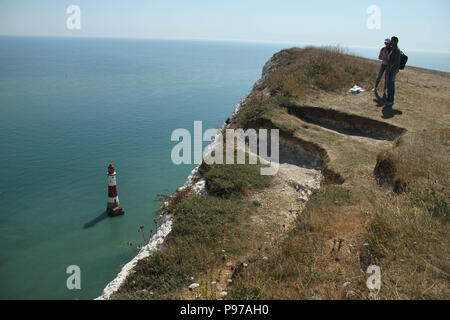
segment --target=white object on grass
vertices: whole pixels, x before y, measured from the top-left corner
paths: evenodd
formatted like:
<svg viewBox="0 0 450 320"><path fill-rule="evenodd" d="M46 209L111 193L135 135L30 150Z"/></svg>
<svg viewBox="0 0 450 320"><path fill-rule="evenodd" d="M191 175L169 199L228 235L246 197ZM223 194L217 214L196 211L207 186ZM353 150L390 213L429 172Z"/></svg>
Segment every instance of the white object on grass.
<svg viewBox="0 0 450 320"><path fill-rule="evenodd" d="M358 93L362 92L366 91L357 85L355 85L348 91L354 94L360 94Z"/></svg>

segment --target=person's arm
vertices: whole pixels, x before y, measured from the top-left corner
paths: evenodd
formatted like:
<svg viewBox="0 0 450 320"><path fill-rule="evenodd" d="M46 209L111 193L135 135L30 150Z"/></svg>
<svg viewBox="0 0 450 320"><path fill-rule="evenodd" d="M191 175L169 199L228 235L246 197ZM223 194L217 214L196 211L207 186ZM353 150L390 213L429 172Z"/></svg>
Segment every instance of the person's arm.
<svg viewBox="0 0 450 320"><path fill-rule="evenodd" d="M378 60L379 58L379 60L383 60L383 55L384 57L383 52L383 47L380 51L379 56Z"/></svg>

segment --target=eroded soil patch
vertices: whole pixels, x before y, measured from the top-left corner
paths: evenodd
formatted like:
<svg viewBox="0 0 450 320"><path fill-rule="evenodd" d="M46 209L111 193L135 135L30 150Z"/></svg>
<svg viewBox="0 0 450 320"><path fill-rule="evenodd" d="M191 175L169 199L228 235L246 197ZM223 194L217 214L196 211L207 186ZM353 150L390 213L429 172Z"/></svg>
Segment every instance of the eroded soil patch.
<svg viewBox="0 0 450 320"><path fill-rule="evenodd" d="M405 129L380 121L331 109L307 106L300 106L293 104L288 104L283 106L286 107L289 114L293 115L299 118L303 121L318 125L323 127L343 134L361 136L373 139L393 141L406 131Z"/></svg>

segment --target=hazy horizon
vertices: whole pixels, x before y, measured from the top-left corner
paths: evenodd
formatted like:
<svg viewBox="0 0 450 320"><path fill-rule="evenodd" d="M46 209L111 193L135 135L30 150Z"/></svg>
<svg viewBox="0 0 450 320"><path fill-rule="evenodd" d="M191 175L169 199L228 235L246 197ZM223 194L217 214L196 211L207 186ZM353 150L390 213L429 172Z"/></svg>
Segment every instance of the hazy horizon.
<svg viewBox="0 0 450 320"><path fill-rule="evenodd" d="M450 20L447 16L450 8L450 2L443 0L437 0L430 3L419 1L395 1L380 0L375 3L371 1L361 1L356 4L348 2L340 3L329 0L310 2L287 0L282 1L260 0L239 1L231 0L225 3L202 0L185 1L175 0L169 2L160 0L142 1L131 0L127 1L47 0L35 1L13 0L1 0L0 5L0 35L10 36L113 38L188 40L272 43L306 45L337 45L354 48L377 48L382 46L385 38L396 34L400 39L400 47L415 51L443 53L450 53L450 40L447 35L450 30ZM66 9L73 5L80 9L80 29L69 29L66 24L72 13ZM370 21L379 21L378 25L369 26ZM374 5L379 11L377 16L373 10Z"/></svg>
<svg viewBox="0 0 450 320"><path fill-rule="evenodd" d="M268 44L266 45L274 44L298 46L307 46L328 47L339 46L345 49L375 49L379 50L380 46L375 46L371 47L367 46L346 46L338 44L314 43L287 42L269 41L246 40L224 39L212 39L178 38L163 38L141 37L131 37L109 36L62 36L20 35L0 34L0 37L12 37L35 38L41 38L82 39L103 39L144 40L189 41L212 42L218 42L243 43ZM450 51L417 50L407 50L410 52L433 53L440 54L450 54ZM377 56L372 59L377 60Z"/></svg>

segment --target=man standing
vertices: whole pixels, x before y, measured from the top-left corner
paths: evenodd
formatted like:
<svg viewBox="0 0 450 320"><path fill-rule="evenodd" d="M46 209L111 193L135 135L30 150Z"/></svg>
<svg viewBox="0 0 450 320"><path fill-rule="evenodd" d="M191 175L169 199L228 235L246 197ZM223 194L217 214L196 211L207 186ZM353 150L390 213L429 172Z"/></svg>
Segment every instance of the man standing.
<svg viewBox="0 0 450 320"><path fill-rule="evenodd" d="M387 71L386 69L387 85L388 95L386 103L387 106L391 106L394 104L395 86L395 80L397 75L399 71L401 59L401 52L398 46L399 39L394 36L391 39L391 47L392 47L388 62Z"/></svg>
<svg viewBox="0 0 450 320"><path fill-rule="evenodd" d="M385 71L388 65L390 49L390 39L385 39L384 43L385 45L380 51L379 56L379 60L383 61L382 62L376 82L374 91L377 91L378 86ZM384 89L384 93L386 89L386 80L385 78Z"/></svg>

